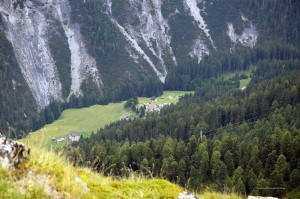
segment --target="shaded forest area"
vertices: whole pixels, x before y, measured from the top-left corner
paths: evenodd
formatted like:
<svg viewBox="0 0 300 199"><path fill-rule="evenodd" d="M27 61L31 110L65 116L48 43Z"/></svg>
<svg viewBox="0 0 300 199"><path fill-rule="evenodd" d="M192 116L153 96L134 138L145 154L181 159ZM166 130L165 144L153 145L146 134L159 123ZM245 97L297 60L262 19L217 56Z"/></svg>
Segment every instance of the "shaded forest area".
<svg viewBox="0 0 300 199"><path fill-rule="evenodd" d="M106 89L104 96L100 96L91 83L85 81L82 86L84 93L83 97L72 96L68 102L53 102L43 110L37 110L37 106L18 65L11 45L6 38L4 23L0 22L0 92L0 122L1 132L15 138L23 137L30 131L36 130L58 118L64 109L85 107L95 104L105 104L124 100L137 96L145 96L150 97L160 95L163 90L197 90L207 98L211 98L216 88L210 85L224 84L217 78L228 72L239 72L243 70L247 70L253 65L259 70L273 71L273 74L257 71L251 83L257 83L266 79L270 79L276 76L280 76L299 69L299 60L300 56L299 45L299 8L299 1L291 0L284 2L278 0L258 1L247 0L241 1L234 0L229 10L241 11L252 20L257 27L260 35L258 42L253 49L245 48L237 45L231 54L226 46L222 46L215 52L211 52L210 56L204 57L200 64L196 59L192 59L185 53L186 46L176 45L176 50L182 57L177 67L170 69L164 85L147 71L136 71L127 54L121 46L125 45L125 40L120 37L120 33L104 13L100 12L103 6L101 1L89 0L85 1L77 0L71 0L72 14L72 20L80 24L82 34L88 47L89 53L95 56L100 69L106 74L104 77L111 86ZM63 93L66 97L70 89L69 64L70 60L68 58L70 52L66 50L62 52L58 50L66 47L64 42L65 38L54 34L50 39L49 43L59 67L60 75L64 85ZM130 70L142 75L129 81L125 77L121 77L122 70L118 68L112 69L116 74L120 73L120 82L118 83L107 74L110 67L100 68L112 63L113 67L126 66ZM180 5L169 0L170 4L164 3L162 7L165 16L168 12L168 8ZM176 38L180 39L180 32L173 32L171 27L170 34L175 39L173 43L179 42ZM215 24L213 16L210 22L207 18L209 24ZM213 38L220 42L215 35L211 28ZM218 2L219 6L227 6L222 2ZM232 86L228 81L226 89ZM57 27L60 36L61 27ZM269 70L275 66L278 70Z"/></svg>
<svg viewBox="0 0 300 199"><path fill-rule="evenodd" d="M154 113L141 120L136 119L128 122L117 122L110 125L94 134L89 139L84 139L67 149L67 154L73 160L74 164L89 166L98 171L103 172L107 175L119 175L124 176L128 175L128 169L145 175L163 177L169 180L199 191L208 186L224 191L232 191L244 194L283 196L299 185L300 181L300 105L300 73L298 72L269 80L264 80L257 84L252 84L244 91L239 90L223 81L210 81L207 86L212 92L205 92L199 87L193 96L184 96L176 106L172 105L161 110L160 114ZM257 69L262 72L259 76L275 72ZM273 190L272 187L281 187Z"/></svg>

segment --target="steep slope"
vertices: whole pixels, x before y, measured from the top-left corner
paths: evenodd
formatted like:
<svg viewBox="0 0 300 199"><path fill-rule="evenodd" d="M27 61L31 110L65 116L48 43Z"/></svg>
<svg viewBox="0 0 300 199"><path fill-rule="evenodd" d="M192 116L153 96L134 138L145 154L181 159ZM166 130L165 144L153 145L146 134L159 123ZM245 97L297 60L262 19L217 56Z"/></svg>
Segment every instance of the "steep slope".
<svg viewBox="0 0 300 199"><path fill-rule="evenodd" d="M86 139L82 139L66 151L76 164L92 166L95 170L113 167L109 171L117 175L124 175L123 165L130 166L133 170L146 174L150 170L155 176L159 176L178 183L184 186L188 181L188 186L196 190L203 190L206 186L228 192L234 191L242 194L272 196L283 198L290 192L299 190L300 178L298 165L300 161L300 147L299 143L300 121L300 92L299 61L296 65L297 71L291 70L287 75L250 85L246 90L234 89L234 84L227 80L213 80L202 83L202 87L198 89L193 96L186 96L174 106L167 107L161 110L160 114L149 114L145 119L119 122L112 123ZM258 70L261 76L266 73L278 74L282 65L278 69ZM266 190L262 187L271 187Z"/></svg>
<svg viewBox="0 0 300 199"><path fill-rule="evenodd" d="M32 116L36 114L37 110L37 105L33 96L23 76L13 52L13 48L10 43L5 36L3 28L3 23L1 19L0 20L0 81L0 118L1 128L7 129L11 134L17 134L16 129L18 125L20 132L22 128L23 130L28 129L28 123L25 121L31 120Z"/></svg>
<svg viewBox="0 0 300 199"><path fill-rule="evenodd" d="M65 100L73 94L78 96L82 95L81 86L85 79L91 78L101 92L102 83L110 83L110 78L103 82L100 76L99 69L115 76L108 68L112 63L107 63L104 67L102 61L96 60L87 52L91 50L93 55L97 56L93 51L90 46L86 47L84 40L95 39L92 31L82 37L80 25L85 25L86 21L79 21L79 24L72 19L77 10L76 5L85 5L81 8L84 12L86 6L90 9L95 9L108 17L105 23L109 23L119 31L123 40L120 53L126 53L126 57L133 61L137 67L146 67L145 62L157 76L160 81L164 83L169 70L177 66L177 59L182 63L181 57L176 57L173 51L175 41L172 33L176 27L170 27L169 18L163 11L164 3L156 0L150 1L139 1L127 0L122 3L109 0L102 3L93 3L89 1L77 2L70 4L68 0L59 1L55 0L23 1L8 0L0 4L0 13L5 25L7 37L12 44L17 59L23 75L40 108L47 106L52 101L60 101ZM192 21L197 23L198 32L204 34L190 38L185 38L184 41L193 42L189 47L189 51L183 54L198 58L199 63L203 56L217 49L215 45L206 21L202 15L206 15L204 1L201 9L199 8L196 0L187 0L180 5L177 1L176 6L181 7L184 15L192 16ZM53 51L60 43L52 44L53 37L59 37L61 44L65 42L69 49L65 49L65 66L59 65L60 58ZM244 41L249 34L249 30L239 36L234 33L233 25L229 25L229 34L233 42ZM256 40L250 45L246 42L239 42L243 45L253 47ZM253 37L257 37L257 31L251 31ZM117 69L125 72L127 67ZM96 45L104 50L108 48ZM87 13L82 14L96 17ZM101 23L96 32L101 28ZM255 28L251 22L251 28ZM117 53L116 58L121 57ZM73 13L71 6L75 9ZM54 33L60 31L58 35ZM128 71L130 75L132 69Z"/></svg>
<svg viewBox="0 0 300 199"><path fill-rule="evenodd" d="M81 94L80 88L83 80L90 75L90 76L95 82L98 88L100 89L102 84L99 73L96 66L96 62L94 58L89 55L81 37L79 25L71 22L70 14L71 10L70 6L68 1L59 1L53 0L53 5L55 9L59 19L62 25L66 35L71 53L71 74L72 82L70 95L75 94Z"/></svg>
<svg viewBox="0 0 300 199"><path fill-rule="evenodd" d="M224 72L248 69L252 65L263 59L293 59L298 58L299 34L299 2L291 0L286 2L269 0L263 2L246 0L233 0L229 2L212 0L171 0L167 1L149 0L107 0L103 1L87 0L9 0L0 2L1 31L6 40L9 40L13 50L8 55L16 58L17 63L7 63L19 67L26 84L25 93L30 92L39 111L49 108L53 112L49 105L58 102L67 104L62 107L80 107L100 103L104 104L113 101L121 101L133 96L153 96L161 94L164 88L169 89L185 89L192 90L196 88L196 79L216 77ZM30 127L32 116L26 122ZM34 120L48 120L41 117ZM8 122L7 115L3 123ZM16 102L12 106L19 106ZM19 115L25 114L20 111Z"/></svg>
<svg viewBox="0 0 300 199"><path fill-rule="evenodd" d="M160 179L148 179L140 177L134 173L129 177L119 178L105 177L86 168L75 168L62 157L52 152L47 152L42 150L37 147L31 147L31 154L26 162L19 166L19 169L14 170L10 170L0 167L0 173L1 177L0 182L0 197L3 198L106 198L138 198L142 197L151 198L174 198L183 190L180 187L164 180Z"/></svg>
<svg viewBox="0 0 300 199"><path fill-rule="evenodd" d="M24 77L40 107L44 107L49 104L51 97L55 100L61 100L61 84L58 77L57 70L55 66L55 62L52 58L47 40L47 24L46 17L43 10L36 7L30 2L23 9L15 8L12 1L1 1L1 14L3 17L7 30L7 37L12 44L15 54Z"/></svg>
<svg viewBox="0 0 300 199"><path fill-rule="evenodd" d="M124 2L120 8L119 2L113 1L107 1L108 14L113 21L121 31L124 35L131 43L131 47L134 48L139 55L144 57L156 73L160 80L160 81L164 82L167 74L167 68L172 67L166 65L165 62L166 59L171 59L173 65L176 65L176 59L171 48L170 43L169 27L167 19L163 18L161 10L162 2L157 0L147 1L140 1L130 0L132 1ZM143 47L147 49L148 56L142 49ZM125 14L119 11L124 10L126 11L126 16L121 15ZM120 18L125 17L126 20ZM154 66L153 61L155 64Z"/></svg>
<svg viewBox="0 0 300 199"><path fill-rule="evenodd" d="M62 91L61 79L71 77L71 88L70 94L80 94L80 87L83 80L91 77L100 89L100 85L102 84L98 70L97 70L95 61L87 52L80 36L80 29L77 25L70 22L70 7L68 1L21 1L22 3L18 4L11 0L9 1L1 2L0 11L5 24L7 37L12 44L15 54L24 77L40 108L47 106L52 101L59 101L63 100ZM51 33L50 29L55 29L53 24L57 21L61 23L57 25L63 27L64 33L68 40L68 45L70 49L71 59L71 67L70 74L65 75L60 75L50 48L49 41Z"/></svg>
<svg viewBox="0 0 300 199"><path fill-rule="evenodd" d="M144 177L132 171L129 176L117 177L106 177L87 168L78 168L71 165L63 156L50 152L43 151L37 147L31 147L31 154L26 162L20 165L16 170L12 170L0 167L0 197L8 199L21 198L77 198L100 199L109 199L122 198L126 199L139 198L176 198L184 189L163 179L152 178L152 179ZM235 194L221 193L213 192L210 190L201 193L200 198L225 198L240 199L243 198Z"/></svg>

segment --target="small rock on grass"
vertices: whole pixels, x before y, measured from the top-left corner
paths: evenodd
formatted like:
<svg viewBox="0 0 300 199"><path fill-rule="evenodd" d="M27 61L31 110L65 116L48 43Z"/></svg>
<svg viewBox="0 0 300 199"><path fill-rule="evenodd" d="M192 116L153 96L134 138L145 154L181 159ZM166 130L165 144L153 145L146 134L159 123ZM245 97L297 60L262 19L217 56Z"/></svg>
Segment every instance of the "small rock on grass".
<svg viewBox="0 0 300 199"><path fill-rule="evenodd" d="M185 190L184 192L182 192L178 195L177 199L201 199L192 194L187 193Z"/></svg>

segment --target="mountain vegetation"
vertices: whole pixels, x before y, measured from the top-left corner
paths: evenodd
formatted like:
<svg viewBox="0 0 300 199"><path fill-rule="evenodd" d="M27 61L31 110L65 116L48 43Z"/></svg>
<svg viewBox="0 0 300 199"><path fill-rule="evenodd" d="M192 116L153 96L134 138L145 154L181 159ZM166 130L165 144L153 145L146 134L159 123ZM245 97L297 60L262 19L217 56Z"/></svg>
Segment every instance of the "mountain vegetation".
<svg viewBox="0 0 300 199"><path fill-rule="evenodd" d="M0 197L9 199L18 198L24 198L28 199L37 198L86 198L90 199L109 198L137 198L141 197L152 198L175 198L182 190L182 188L165 180L159 179L147 179L132 172L132 175L127 178L105 177L86 168L77 168L73 166L60 155L56 153L47 151L36 146L31 145L31 154L28 160L22 164L17 169L13 170L0 167Z"/></svg>
<svg viewBox="0 0 300 199"><path fill-rule="evenodd" d="M85 107L96 104L104 104L121 101L137 96L159 96L165 89L172 90L194 90L202 86L206 81L213 82L225 73L247 70L252 66L267 65L271 67L281 67L282 71L260 77L256 74L254 82L282 75L287 67L292 67L297 70L300 55L299 48L299 2L294 0L282 1L278 0L256 1L248 0L214 1L210 0L198 2L194 8L186 1L168 0L158 5L153 1L139 1L135 4L128 0L123 1L113 0L110 6L109 1L87 0L63 0L59 5L38 0L16 1L1 2L0 32L1 100L0 113L2 133L8 134L20 138L30 131L35 130L56 120L64 109L75 107ZM10 32L14 21L10 21L10 16L16 16L20 13L26 13L25 10L43 15L48 21L47 27L49 32L46 36L42 37L49 46L49 51L54 61L57 72L56 76L61 84L61 100L55 100L58 96L51 96L47 99L50 103L44 107L39 107L35 93L32 88L31 81L24 75L24 71L21 67L21 60L15 43L10 41ZM80 94L71 94L71 89L73 82L72 72L74 68L72 60L73 52L70 41L72 37L66 33L66 28L74 27L82 36L81 47L86 46L88 54L94 57L103 85L99 91L92 76L83 77L80 87ZM57 17L61 9L66 13L70 6L70 21L67 17L63 22ZM190 9L196 9L204 21L191 14ZM8 14L4 11L10 2L14 13ZM31 24L21 20L31 20L29 16L18 19L21 24ZM233 35L229 35L229 23L234 28ZM46 66L35 66L35 72ZM162 83L158 74L166 78ZM150 31L156 31L158 36L152 35ZM270 70L265 67L257 67L261 70ZM51 7L56 9L47 9Z"/></svg>
<svg viewBox="0 0 300 199"><path fill-rule="evenodd" d="M122 121L114 123L100 130L89 138L84 139L67 149L67 154L73 160L75 164L88 166L100 171L106 168L110 168L109 173L120 176L128 175L124 169L128 167L135 171L146 175L162 177L198 191L204 190L207 185L221 191L229 192L233 191L242 194L284 196L299 186L299 172L300 150L299 145L300 111L299 107L300 93L299 71L295 73L292 66L290 72L285 71L284 74L269 80L262 80L258 78L268 74L281 74L281 68L265 66L270 70L259 69L265 65L258 67L253 76L254 81L243 91L235 88L235 84L231 84L224 80L213 80L202 83L193 96L184 96L177 105L168 107L161 110L160 114L152 114L141 120L137 119L128 122ZM275 186L279 189L271 189Z"/></svg>
<svg viewBox="0 0 300 199"><path fill-rule="evenodd" d="M87 168L77 168L73 166L59 154L52 152L46 151L38 146L30 145L31 149L31 154L29 158L15 170L10 170L0 167L0 197L8 199L21 198L31 199L34 198L85 198L92 199L123 198L127 199L136 198L176 198L183 189L177 185L171 183L165 180L156 178L150 179L132 171L130 175L126 178L115 177L115 176L106 177L102 174L97 173ZM208 190L197 195L202 198L219 199L225 199L229 198L236 199L242 198L236 194L224 194Z"/></svg>
<svg viewBox="0 0 300 199"><path fill-rule="evenodd" d="M30 158L16 170L12 171L0 167L0 198L175 198L185 188L195 193L202 193L201 197L218 198L225 196L211 191L222 193L235 193L230 197L237 198L249 195L273 196L281 198L300 198L300 13L300 1L294 0L181 0L164 0L63 0L59 1L29 0L0 0L0 134L17 139L26 137L28 133L41 129L30 136L34 141L28 143L33 152ZM166 90L192 91L179 99L179 103L165 106L158 112L145 112L146 108L136 106L145 97L154 100ZM48 147L51 138L65 134L76 127L87 135L78 141L60 148L67 160L51 152L43 151L38 144ZM137 116L126 120L117 120L124 109L137 112ZM90 107L82 110L80 117L73 108ZM99 111L106 118L99 121ZM77 118L70 121L66 114ZM115 106L111 106L110 102L120 102ZM52 132L44 134L44 129Z"/></svg>

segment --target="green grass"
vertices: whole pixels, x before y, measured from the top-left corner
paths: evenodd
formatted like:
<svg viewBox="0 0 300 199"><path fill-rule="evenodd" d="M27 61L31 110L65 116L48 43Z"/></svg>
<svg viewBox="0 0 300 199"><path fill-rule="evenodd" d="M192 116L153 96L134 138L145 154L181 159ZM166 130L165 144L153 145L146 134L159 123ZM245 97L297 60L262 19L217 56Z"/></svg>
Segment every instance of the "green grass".
<svg viewBox="0 0 300 199"><path fill-rule="evenodd" d="M121 115L127 113L134 114L124 108L124 102L118 103L111 103L107 105L95 105L87 108L73 109L64 110L59 119L50 124L46 125L42 128L34 132L31 132L27 138L21 140L21 142L33 144L40 147L41 146L49 149L52 148L58 148L66 145L67 141L61 143L57 143L50 140L53 138L67 137L68 133L73 130L77 131L84 137L90 136L91 132L95 132L99 129L104 127L104 126L116 121L120 118ZM163 95L165 99L162 99L162 96L157 98L157 104L162 103L170 103L169 96L173 97L172 103L176 103L178 101L174 98L192 92L183 91L165 91ZM144 103L152 101L150 98L139 98L139 103Z"/></svg>
<svg viewBox="0 0 300 199"><path fill-rule="evenodd" d="M96 132L98 128L99 129L112 122L117 121L122 114L126 113L126 110L123 108L124 102L119 103L113 103L106 105L95 105L87 108L75 109L70 109L63 111L63 112L59 119L55 121L51 124L46 125L41 129L37 131L33 132L26 138L20 141L27 143L29 143L36 139L34 138L41 138L36 144L39 146L46 146L48 149L50 146L55 147L66 145L64 143L58 144L50 140L53 138L67 136L70 131L73 130L77 131L85 137L89 136L92 131Z"/></svg>
<svg viewBox="0 0 300 199"><path fill-rule="evenodd" d="M241 199L245 198L245 196L243 197L238 195L234 193L223 193L207 190L204 191L204 192L198 195L197 196L202 199Z"/></svg>
<svg viewBox="0 0 300 199"><path fill-rule="evenodd" d="M250 81L251 81L251 77L250 77L246 79L241 79L240 82L240 89L244 88L249 85Z"/></svg>
<svg viewBox="0 0 300 199"><path fill-rule="evenodd" d="M158 97L156 97L156 101L157 100L154 104L173 103L177 103L176 97L178 97L187 94L192 93L192 94L195 92L191 91L164 91L162 96ZM151 98L141 97L139 97L139 103L141 104L148 103L152 103ZM173 98L172 102L169 98L169 96Z"/></svg>
<svg viewBox="0 0 300 199"><path fill-rule="evenodd" d="M248 78L246 79L241 79L240 82L240 86L239 88L241 89L247 87L247 86L250 82L252 78L252 75L255 69L254 65L253 67L252 65L249 70L243 71L232 72L223 74L221 77L225 80L228 80L233 77L237 74L244 74L248 76Z"/></svg>
<svg viewBox="0 0 300 199"><path fill-rule="evenodd" d="M103 175L93 172L87 168L78 168L74 167L61 156L50 151L46 151L33 145L29 145L31 148L31 154L26 162L19 166L18 170L11 170L0 168L0 198L12 199L13 198L34 198L38 199L49 198L86 198L109 199L120 198L124 199L135 198L175 198L182 190L182 188L162 179L147 179L134 173L133 173L127 178L104 177Z"/></svg>

